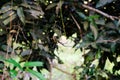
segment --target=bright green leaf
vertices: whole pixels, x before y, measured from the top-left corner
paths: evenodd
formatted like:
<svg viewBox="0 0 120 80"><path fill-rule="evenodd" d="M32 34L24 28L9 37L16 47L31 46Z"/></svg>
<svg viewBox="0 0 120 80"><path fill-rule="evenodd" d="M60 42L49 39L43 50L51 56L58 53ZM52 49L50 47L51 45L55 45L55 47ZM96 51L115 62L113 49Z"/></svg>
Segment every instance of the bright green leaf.
<svg viewBox="0 0 120 80"><path fill-rule="evenodd" d="M36 71L29 69L27 69L28 72L35 76L39 78L39 80L45 80L44 76L40 73Z"/></svg>
<svg viewBox="0 0 120 80"><path fill-rule="evenodd" d="M41 62L36 62L38 61L34 62L26 62L24 65L24 67L30 67L39 66L43 66L43 63Z"/></svg>
<svg viewBox="0 0 120 80"><path fill-rule="evenodd" d="M12 58L5 60L5 61L10 63L17 67L21 70L23 70L20 64L20 63L17 62L13 59Z"/></svg>
<svg viewBox="0 0 120 80"><path fill-rule="evenodd" d="M10 74L12 78L15 78L17 75L17 71L15 70L10 70Z"/></svg>

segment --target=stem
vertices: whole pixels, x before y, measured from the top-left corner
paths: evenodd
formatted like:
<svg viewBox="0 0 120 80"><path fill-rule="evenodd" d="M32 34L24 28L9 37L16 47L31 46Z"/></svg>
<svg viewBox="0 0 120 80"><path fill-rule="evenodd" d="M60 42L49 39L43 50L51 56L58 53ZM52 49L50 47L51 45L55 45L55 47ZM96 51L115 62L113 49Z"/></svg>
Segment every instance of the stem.
<svg viewBox="0 0 120 80"><path fill-rule="evenodd" d="M116 19L120 19L118 17L110 15L99 10L89 6L84 4L82 4L82 7L87 8L85 9L91 10L100 14L112 20L112 21Z"/></svg>

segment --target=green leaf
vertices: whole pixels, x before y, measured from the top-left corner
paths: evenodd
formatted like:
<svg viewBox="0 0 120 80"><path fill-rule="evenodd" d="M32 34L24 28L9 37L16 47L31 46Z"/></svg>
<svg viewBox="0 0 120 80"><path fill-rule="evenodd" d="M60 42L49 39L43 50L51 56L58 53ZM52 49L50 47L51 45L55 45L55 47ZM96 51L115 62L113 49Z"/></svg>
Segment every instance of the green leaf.
<svg viewBox="0 0 120 80"><path fill-rule="evenodd" d="M17 10L17 14L23 24L25 24L25 16L23 10L22 6L21 8L20 6Z"/></svg>
<svg viewBox="0 0 120 80"><path fill-rule="evenodd" d="M116 47L116 43L115 42L111 44L111 50L114 54Z"/></svg>
<svg viewBox="0 0 120 80"><path fill-rule="evenodd" d="M39 80L45 80L44 76L40 73L36 71L29 69L27 69L28 72L35 76L39 78Z"/></svg>
<svg viewBox="0 0 120 80"><path fill-rule="evenodd" d="M16 70L11 70L9 71L12 78L15 78L17 75L18 74Z"/></svg>
<svg viewBox="0 0 120 80"><path fill-rule="evenodd" d="M92 15L88 17L87 18L89 22L90 20L90 22L94 20L92 19L98 19L100 16L96 14Z"/></svg>
<svg viewBox="0 0 120 80"><path fill-rule="evenodd" d="M24 70L23 69L20 64L20 63L17 62L11 58L6 60L5 61L10 63L14 65L14 66L19 68L20 70Z"/></svg>
<svg viewBox="0 0 120 80"><path fill-rule="evenodd" d="M95 56L95 58L100 59L101 56L101 52L99 48Z"/></svg>
<svg viewBox="0 0 120 80"><path fill-rule="evenodd" d="M100 1L96 4L96 8L101 7L105 5L114 1L116 0L98 0Z"/></svg>
<svg viewBox="0 0 120 80"><path fill-rule="evenodd" d="M34 62L26 62L24 65L24 67L30 67L39 66L43 66L43 63L41 62L36 62L38 61Z"/></svg>
<svg viewBox="0 0 120 80"><path fill-rule="evenodd" d="M81 12L77 12L77 13L82 19L86 19L87 18L85 14Z"/></svg>

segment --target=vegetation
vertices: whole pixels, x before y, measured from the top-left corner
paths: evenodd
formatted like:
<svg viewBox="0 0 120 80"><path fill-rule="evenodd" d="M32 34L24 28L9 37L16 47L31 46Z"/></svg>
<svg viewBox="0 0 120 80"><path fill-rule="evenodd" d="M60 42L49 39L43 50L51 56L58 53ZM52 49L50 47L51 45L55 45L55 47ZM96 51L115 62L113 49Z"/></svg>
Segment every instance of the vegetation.
<svg viewBox="0 0 120 80"><path fill-rule="evenodd" d="M119 75L120 63L119 59L120 43L120 22L119 18L120 12L119 13L120 5L120 0L1 0L0 5L0 61L0 71L1 73L0 78L3 80L8 80L12 79L17 80L29 80L32 78L38 78L41 80L45 80L45 79L41 72L42 69L47 69L51 73L52 68L55 67L51 60L57 59L60 64L62 63L61 59L53 52L58 49L57 43L64 45L64 43L59 40L61 36L65 35L68 39L70 36L75 43L73 47L77 50L79 49L83 52L84 62L83 64L74 68L76 72L79 72L80 80L119 80ZM111 72L104 68L107 60L114 64ZM96 60L98 60L98 65L92 63ZM76 80L76 75L72 74L74 80ZM71 35L75 34L78 36L74 37ZM90 50L87 52L84 50ZM51 74L49 80L51 80Z"/></svg>

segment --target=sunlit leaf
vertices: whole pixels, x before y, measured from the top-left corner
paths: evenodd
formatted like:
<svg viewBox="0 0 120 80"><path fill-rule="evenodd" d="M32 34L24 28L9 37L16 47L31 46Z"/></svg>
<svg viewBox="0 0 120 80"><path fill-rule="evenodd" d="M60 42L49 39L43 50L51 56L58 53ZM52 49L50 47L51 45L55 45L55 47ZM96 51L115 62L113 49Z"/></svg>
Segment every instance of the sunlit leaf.
<svg viewBox="0 0 120 80"><path fill-rule="evenodd" d="M35 61L37 62L26 62L24 65L24 67L30 67L39 66L43 66L43 63L41 62Z"/></svg>
<svg viewBox="0 0 120 80"><path fill-rule="evenodd" d="M36 71L29 69L27 69L28 72L35 76L39 78L39 80L45 80L44 76L40 73Z"/></svg>
<svg viewBox="0 0 120 80"><path fill-rule="evenodd" d="M10 70L10 74L12 78L15 78L16 77L18 72L15 70Z"/></svg>
<svg viewBox="0 0 120 80"><path fill-rule="evenodd" d="M20 6L17 10L17 14L19 17L22 23L25 24L25 16L23 10L22 6L21 8Z"/></svg>
<svg viewBox="0 0 120 80"><path fill-rule="evenodd" d="M5 60L5 61L10 63L17 67L21 70L23 70L20 64L20 63L17 62L13 59L12 58Z"/></svg>

